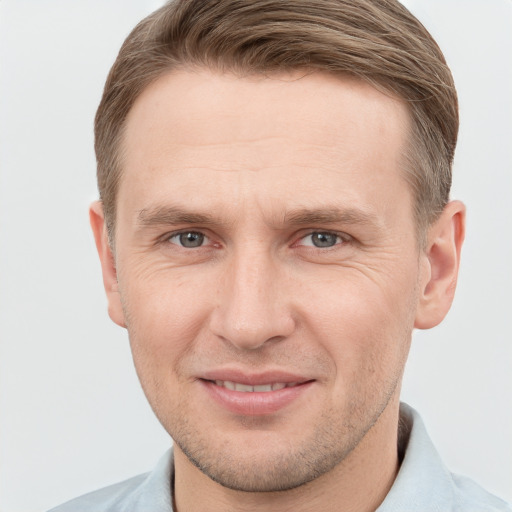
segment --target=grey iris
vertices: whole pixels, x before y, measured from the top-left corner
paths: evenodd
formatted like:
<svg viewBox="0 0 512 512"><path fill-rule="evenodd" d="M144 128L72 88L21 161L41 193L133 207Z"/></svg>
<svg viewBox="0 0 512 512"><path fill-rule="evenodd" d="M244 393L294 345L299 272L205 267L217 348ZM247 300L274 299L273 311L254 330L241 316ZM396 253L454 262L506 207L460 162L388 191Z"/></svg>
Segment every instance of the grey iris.
<svg viewBox="0 0 512 512"><path fill-rule="evenodd" d="M183 233L179 235L179 239L182 246L188 248L193 248L200 247L204 240L204 235L200 233L196 232L186 232L188 233Z"/></svg>
<svg viewBox="0 0 512 512"><path fill-rule="evenodd" d="M316 232L311 234L312 240L313 245L317 247L331 247L335 245L337 241L337 235L332 233L320 232Z"/></svg>

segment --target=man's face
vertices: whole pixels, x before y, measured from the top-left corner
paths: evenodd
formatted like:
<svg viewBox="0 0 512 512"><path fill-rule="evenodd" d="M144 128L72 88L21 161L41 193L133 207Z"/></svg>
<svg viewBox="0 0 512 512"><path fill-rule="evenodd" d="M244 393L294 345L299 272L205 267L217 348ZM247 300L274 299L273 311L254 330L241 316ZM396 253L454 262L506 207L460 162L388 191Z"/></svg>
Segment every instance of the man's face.
<svg viewBox="0 0 512 512"><path fill-rule="evenodd" d="M177 445L177 454L184 454L206 474L227 487L245 490L278 490L300 485L336 467L379 428L379 423L396 411L400 382L416 314L422 274L410 190L399 169L409 124L405 105L358 81L319 74L245 78L200 71L181 71L164 76L144 91L129 114L124 142L123 173L118 194L116 230L116 263L120 304L111 306L112 319L128 328L136 368L149 402Z"/></svg>

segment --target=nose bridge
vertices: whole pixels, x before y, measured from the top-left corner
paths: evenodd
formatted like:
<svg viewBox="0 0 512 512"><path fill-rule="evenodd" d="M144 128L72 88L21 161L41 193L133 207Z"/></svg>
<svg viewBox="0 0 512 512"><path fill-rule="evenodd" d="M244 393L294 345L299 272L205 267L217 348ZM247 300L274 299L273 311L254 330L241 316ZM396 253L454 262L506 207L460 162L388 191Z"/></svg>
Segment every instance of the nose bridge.
<svg viewBox="0 0 512 512"><path fill-rule="evenodd" d="M219 302L214 314L213 329L216 334L239 348L248 349L257 349L270 340L276 340L287 336L293 331L294 325L286 292L282 287L283 275L272 251L257 244L248 245L235 250L226 268L225 277L219 297Z"/></svg>

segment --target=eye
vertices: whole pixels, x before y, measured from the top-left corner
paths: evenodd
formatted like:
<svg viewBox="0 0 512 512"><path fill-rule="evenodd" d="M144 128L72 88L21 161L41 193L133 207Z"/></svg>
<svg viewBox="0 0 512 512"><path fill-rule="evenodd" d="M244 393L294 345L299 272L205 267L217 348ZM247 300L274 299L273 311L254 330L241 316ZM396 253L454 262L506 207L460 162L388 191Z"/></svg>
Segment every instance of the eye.
<svg viewBox="0 0 512 512"><path fill-rule="evenodd" d="M306 236L301 239L300 245L321 248L327 248L332 247L342 242L341 238L338 234L330 232L312 232Z"/></svg>
<svg viewBox="0 0 512 512"><path fill-rule="evenodd" d="M169 237L168 240L170 243L181 246L185 248L197 248L202 246L209 240L205 235L199 232L192 231L188 231L175 234Z"/></svg>

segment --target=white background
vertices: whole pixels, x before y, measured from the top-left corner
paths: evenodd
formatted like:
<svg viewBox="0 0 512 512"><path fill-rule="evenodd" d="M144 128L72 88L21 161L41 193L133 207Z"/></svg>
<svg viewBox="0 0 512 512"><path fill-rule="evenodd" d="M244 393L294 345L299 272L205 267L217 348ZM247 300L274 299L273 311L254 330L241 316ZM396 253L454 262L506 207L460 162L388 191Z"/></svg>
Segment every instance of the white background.
<svg viewBox="0 0 512 512"><path fill-rule="evenodd" d="M106 75L125 36L138 20L162 3L156 0L45 0L0 0L0 458L0 511L5 512L31 512L45 509L80 494L150 469L170 442L145 402L132 366L126 333L109 322L93 240L88 228L87 207L96 194L92 123ZM466 474L503 497L512 500L512 349L511 345L512 288L512 2L508 0L409 0L407 4L439 41L452 68L460 96L462 126L456 159L453 197L463 199L468 207L468 231L458 293L451 313L443 324L430 332L416 332L404 386L403 398L420 410L438 448L451 469Z"/></svg>

